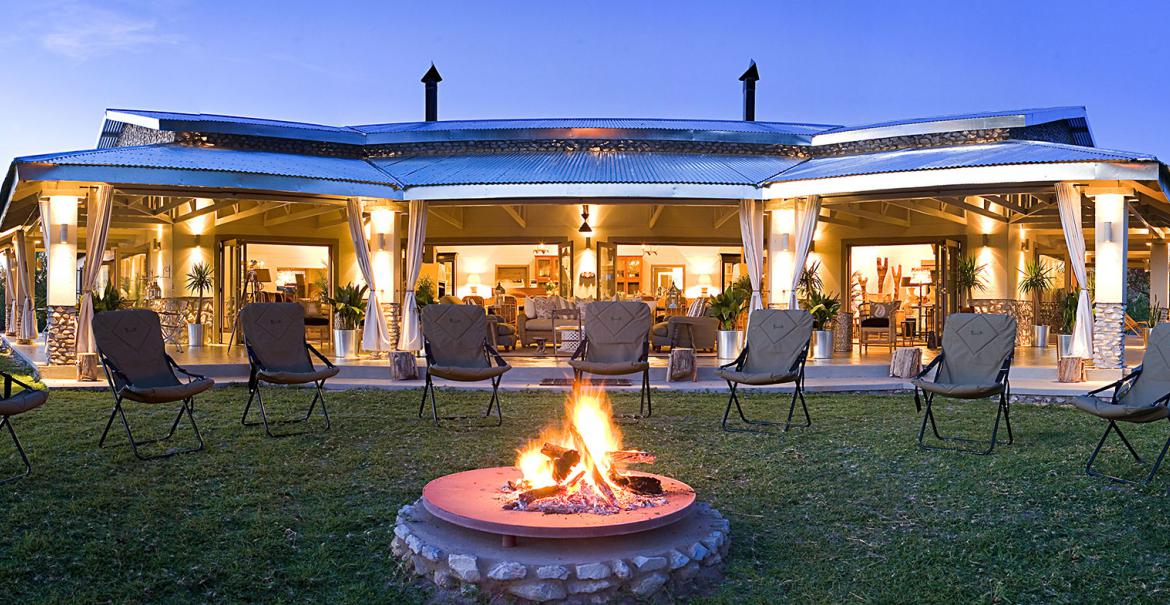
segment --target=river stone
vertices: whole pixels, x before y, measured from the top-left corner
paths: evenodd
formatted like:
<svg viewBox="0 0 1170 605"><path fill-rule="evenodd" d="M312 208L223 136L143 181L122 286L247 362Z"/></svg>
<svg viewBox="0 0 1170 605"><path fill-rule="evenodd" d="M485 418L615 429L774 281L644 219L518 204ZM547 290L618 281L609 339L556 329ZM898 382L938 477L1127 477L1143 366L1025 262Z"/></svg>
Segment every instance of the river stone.
<svg viewBox="0 0 1170 605"><path fill-rule="evenodd" d="M502 562L494 567L488 574L488 577L497 580L516 580L523 579L527 573L527 568L522 564L515 562Z"/></svg>
<svg viewBox="0 0 1170 605"><path fill-rule="evenodd" d="M443 552L435 546L424 544L420 549L418 554L428 561L437 562L443 557Z"/></svg>
<svg viewBox="0 0 1170 605"><path fill-rule="evenodd" d="M590 563L588 564L580 564L576 566L576 575L578 579L585 580L599 580L607 578L612 574L611 570L605 563Z"/></svg>
<svg viewBox="0 0 1170 605"><path fill-rule="evenodd" d="M576 580L568 582L569 592L573 594L586 594L593 593L610 588L614 585L613 581L606 579L600 579L598 580Z"/></svg>
<svg viewBox="0 0 1170 605"><path fill-rule="evenodd" d="M685 555L677 551L672 549L667 555L670 561L670 570L675 570L681 568L689 562L689 558Z"/></svg>
<svg viewBox="0 0 1170 605"><path fill-rule="evenodd" d="M436 570L433 575L433 582L439 587L447 589L451 589L458 586L458 582L452 574L442 570Z"/></svg>
<svg viewBox="0 0 1170 605"><path fill-rule="evenodd" d="M722 560L722 556L717 553L715 553L703 561L703 566L713 566L719 564Z"/></svg>
<svg viewBox="0 0 1170 605"><path fill-rule="evenodd" d="M667 567L669 561L664 557L659 556L653 557L637 556L633 558L633 562L638 571L643 572L653 571L663 569Z"/></svg>
<svg viewBox="0 0 1170 605"><path fill-rule="evenodd" d="M396 537L391 544L391 551L394 556L400 558L408 552L408 549L404 541L400 538Z"/></svg>
<svg viewBox="0 0 1170 605"><path fill-rule="evenodd" d="M564 580L568 579L570 571L567 567L559 565L549 565L539 567L536 573L538 578L543 579L547 579Z"/></svg>
<svg viewBox="0 0 1170 605"><path fill-rule="evenodd" d="M410 531L407 526L401 524L396 526L394 530L394 534L399 538L404 540L410 535Z"/></svg>
<svg viewBox="0 0 1170 605"><path fill-rule="evenodd" d="M629 565L625 563L625 561L619 559L610 562L609 564L615 576L620 579L628 579L633 575Z"/></svg>
<svg viewBox="0 0 1170 605"><path fill-rule="evenodd" d="M717 551L722 545L724 541L724 536L722 532L715 531L709 534L709 535L702 539L702 543L712 552Z"/></svg>
<svg viewBox="0 0 1170 605"><path fill-rule="evenodd" d="M632 581L629 585L629 590L634 594L641 597L646 597L656 592L666 583L668 576L663 572L656 572L643 576Z"/></svg>
<svg viewBox="0 0 1170 605"><path fill-rule="evenodd" d="M675 577L681 580L686 581L692 579L699 573L700 569L699 563L695 561L692 561L675 572Z"/></svg>
<svg viewBox="0 0 1170 605"><path fill-rule="evenodd" d="M529 581L514 583L508 587L508 592L523 599L540 602L563 599L568 595L562 582L544 580L544 581L531 580Z"/></svg>
<svg viewBox="0 0 1170 605"><path fill-rule="evenodd" d="M423 545L422 541L415 535L411 534L406 537L405 541L408 547L412 553L418 554Z"/></svg>
<svg viewBox="0 0 1170 605"><path fill-rule="evenodd" d="M471 555L459 554L451 554L448 558L448 565L452 571L462 580L466 582L476 582L480 580L481 576L478 567L477 557Z"/></svg>
<svg viewBox="0 0 1170 605"><path fill-rule="evenodd" d="M701 543L697 542L691 546L687 553L690 558L695 561L700 561L707 557L710 551Z"/></svg>

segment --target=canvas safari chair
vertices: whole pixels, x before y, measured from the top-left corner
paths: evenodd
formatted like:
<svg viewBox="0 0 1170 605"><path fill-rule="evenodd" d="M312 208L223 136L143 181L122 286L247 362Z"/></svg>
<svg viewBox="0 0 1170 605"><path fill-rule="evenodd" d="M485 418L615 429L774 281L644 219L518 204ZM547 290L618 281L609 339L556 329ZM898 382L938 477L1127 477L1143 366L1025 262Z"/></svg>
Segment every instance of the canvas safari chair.
<svg viewBox="0 0 1170 605"><path fill-rule="evenodd" d="M1008 436L1006 445L1013 442L1010 420L1010 391L1009 374L1013 358L1017 324L1015 317L1002 314L956 313L948 316L946 320L941 351L911 382L915 387L915 407L921 412L924 398L925 410L918 438L921 448L966 451L983 455L991 453L997 443L998 428L1002 417ZM941 436L937 428L932 404L937 395L949 398L972 400L998 397L997 413L990 441L985 450L977 451L964 447L944 447L928 445L923 441L928 422L935 437L940 441L974 443L982 443L971 439ZM935 373L933 379L929 379L931 372Z"/></svg>
<svg viewBox="0 0 1170 605"><path fill-rule="evenodd" d="M583 315L583 335L569 362L574 371L574 390L580 386L583 375L625 375L642 373L639 414L624 416L634 418L649 417L653 414L649 380L649 340L652 320L649 306L639 301L599 301L586 304Z"/></svg>
<svg viewBox="0 0 1170 605"><path fill-rule="evenodd" d="M194 396L213 387L214 380L181 368L166 352L158 313L145 309L128 309L102 312L95 315L92 323L95 341L115 403L109 419L99 441L99 448L103 445L116 416L120 417L135 456L143 460L156 459L203 449L204 443L193 416ZM164 437L136 442L123 408L126 400L147 404L182 403L168 433ZM151 456L144 456L138 451L139 446L168 440L173 436L185 412L198 442L198 447ZM185 375L186 382L181 381L176 372Z"/></svg>
<svg viewBox="0 0 1170 605"><path fill-rule="evenodd" d="M1087 474L1123 483L1147 485L1151 482L1170 446L1170 438L1166 442L1158 457L1141 482L1104 474L1093 469L1093 465L1111 431L1115 432L1137 463L1144 463L1142 459L1117 425L1118 421L1142 424L1170 418L1170 410L1167 406L1170 401L1170 324L1159 324L1150 333L1142 364L1122 379L1075 399L1073 403L1077 408L1108 421L1107 428L1090 457L1085 469ZM1107 399L1100 398L1095 395L1111 389L1113 394Z"/></svg>
<svg viewBox="0 0 1170 605"><path fill-rule="evenodd" d="M338 374L340 370L306 340L304 308L299 303L251 303L242 309L240 316L250 368L249 381L249 398L240 421L245 426L263 425L266 433L272 437L300 434L305 432L274 434L269 425L298 423L310 420L318 401L325 421L324 431L330 430L331 424L323 391L325 381ZM304 416L289 420L269 421L261 389L261 383L288 385L314 384L315 393ZM261 422L247 422L248 414L254 398L258 404ZM310 354L314 355L325 365L321 368L315 367Z"/></svg>
<svg viewBox="0 0 1170 605"><path fill-rule="evenodd" d="M794 387L789 411L784 426L784 432L791 427L796 403L798 398L806 419L803 427L812 426L804 396L805 364L812 335L813 318L806 310L759 309L751 312L748 323L745 346L736 360L717 369L717 374L727 382L731 394L721 423L725 431L756 431L748 428L731 428L728 424L729 413L734 405L742 421L750 425L770 426L780 424L775 422L747 419L738 397L739 385L766 386L792 383Z"/></svg>
<svg viewBox="0 0 1170 605"><path fill-rule="evenodd" d="M455 381L466 382L491 381L492 394L483 418L490 417L493 407L496 411L496 426L502 425L502 413L499 400L498 390L503 374L511 368L491 345L487 337L487 318L482 307L473 305L453 304L432 304L423 308L421 318L426 364L425 382L418 415L422 418L429 390L433 420L437 426L441 420L456 420L469 418L464 416L438 416L433 376Z"/></svg>
<svg viewBox="0 0 1170 605"><path fill-rule="evenodd" d="M11 417L36 409L45 403L48 398L48 390L37 390L4 372L0 372L4 380L3 399L0 399L0 426L6 427L21 458L25 468L25 472L0 480L0 484L12 482L29 475L32 468L26 453L17 437L12 425ZM13 393L13 384L20 386L23 390Z"/></svg>

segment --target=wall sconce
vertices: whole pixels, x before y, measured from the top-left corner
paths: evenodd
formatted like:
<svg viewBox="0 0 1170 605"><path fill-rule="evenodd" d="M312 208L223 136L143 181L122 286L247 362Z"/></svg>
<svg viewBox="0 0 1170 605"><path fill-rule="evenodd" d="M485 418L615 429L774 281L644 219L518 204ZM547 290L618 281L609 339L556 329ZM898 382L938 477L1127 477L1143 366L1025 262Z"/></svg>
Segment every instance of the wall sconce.
<svg viewBox="0 0 1170 605"><path fill-rule="evenodd" d="M809 247L809 253L815 253L815 238L814 240L810 242Z"/></svg>
<svg viewBox="0 0 1170 605"><path fill-rule="evenodd" d="M201 244L201 234L199 233L195 233L194 236L194 243L197 247Z"/></svg>
<svg viewBox="0 0 1170 605"><path fill-rule="evenodd" d="M161 243L160 241L156 239L157 240L153 240L151 245L154 250L160 250L161 248Z"/></svg>
<svg viewBox="0 0 1170 605"><path fill-rule="evenodd" d="M378 250L389 250L388 241L388 233L375 233L375 245Z"/></svg>
<svg viewBox="0 0 1170 605"><path fill-rule="evenodd" d="M1023 240L1021 241L1021 245L1020 247L1021 251L1029 251L1030 249L1030 242L1027 240Z"/></svg>
<svg viewBox="0 0 1170 605"><path fill-rule="evenodd" d="M1112 243L1113 241L1113 222L1109 221L1105 221L1103 224L1103 239L1105 242Z"/></svg>
<svg viewBox="0 0 1170 605"><path fill-rule="evenodd" d="M988 247L989 245L989 234L984 233L983 235L982 233L982 246L984 247Z"/></svg>
<svg viewBox="0 0 1170 605"><path fill-rule="evenodd" d="M787 233L782 233L780 236L780 249L783 251L790 251L790 243L791 235Z"/></svg>
<svg viewBox="0 0 1170 605"><path fill-rule="evenodd" d="M592 233L593 231L588 222L589 216L589 210L588 205L582 205L582 210L581 215L583 222L579 229L579 233Z"/></svg>
<svg viewBox="0 0 1170 605"><path fill-rule="evenodd" d="M68 240L69 226L66 224L60 224L59 227L58 242L67 242Z"/></svg>

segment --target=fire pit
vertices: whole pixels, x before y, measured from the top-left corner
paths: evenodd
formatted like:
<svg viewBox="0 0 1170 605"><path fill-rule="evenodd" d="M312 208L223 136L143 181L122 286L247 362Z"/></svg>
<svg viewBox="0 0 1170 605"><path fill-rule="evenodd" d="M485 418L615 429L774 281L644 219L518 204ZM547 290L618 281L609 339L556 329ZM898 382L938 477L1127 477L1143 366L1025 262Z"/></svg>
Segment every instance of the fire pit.
<svg viewBox="0 0 1170 605"><path fill-rule="evenodd" d="M655 456L647 451L623 449L621 436L603 392L584 393L567 403L564 425L546 430L518 452L516 466L477 469L440 477L425 486L420 500L399 510L392 551L442 590L539 602L622 602L648 598L667 588L673 596L692 593L721 580L721 564L729 549L728 523L715 509L696 501L694 490L679 480L628 468L655 463Z"/></svg>

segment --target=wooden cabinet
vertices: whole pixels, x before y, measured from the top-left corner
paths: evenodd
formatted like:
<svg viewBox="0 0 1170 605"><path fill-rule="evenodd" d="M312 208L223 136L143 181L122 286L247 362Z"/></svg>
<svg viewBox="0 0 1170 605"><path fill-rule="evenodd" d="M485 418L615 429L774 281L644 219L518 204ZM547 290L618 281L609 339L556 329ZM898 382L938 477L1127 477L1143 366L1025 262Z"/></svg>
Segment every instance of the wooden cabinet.
<svg viewBox="0 0 1170 605"><path fill-rule="evenodd" d="M534 275L534 281L538 284L543 284L552 281L557 281L558 275L558 255L536 255L534 261L535 268Z"/></svg>
<svg viewBox="0 0 1170 605"><path fill-rule="evenodd" d="M641 256L617 256L616 291L623 294L630 295L636 295L642 292L643 260Z"/></svg>

